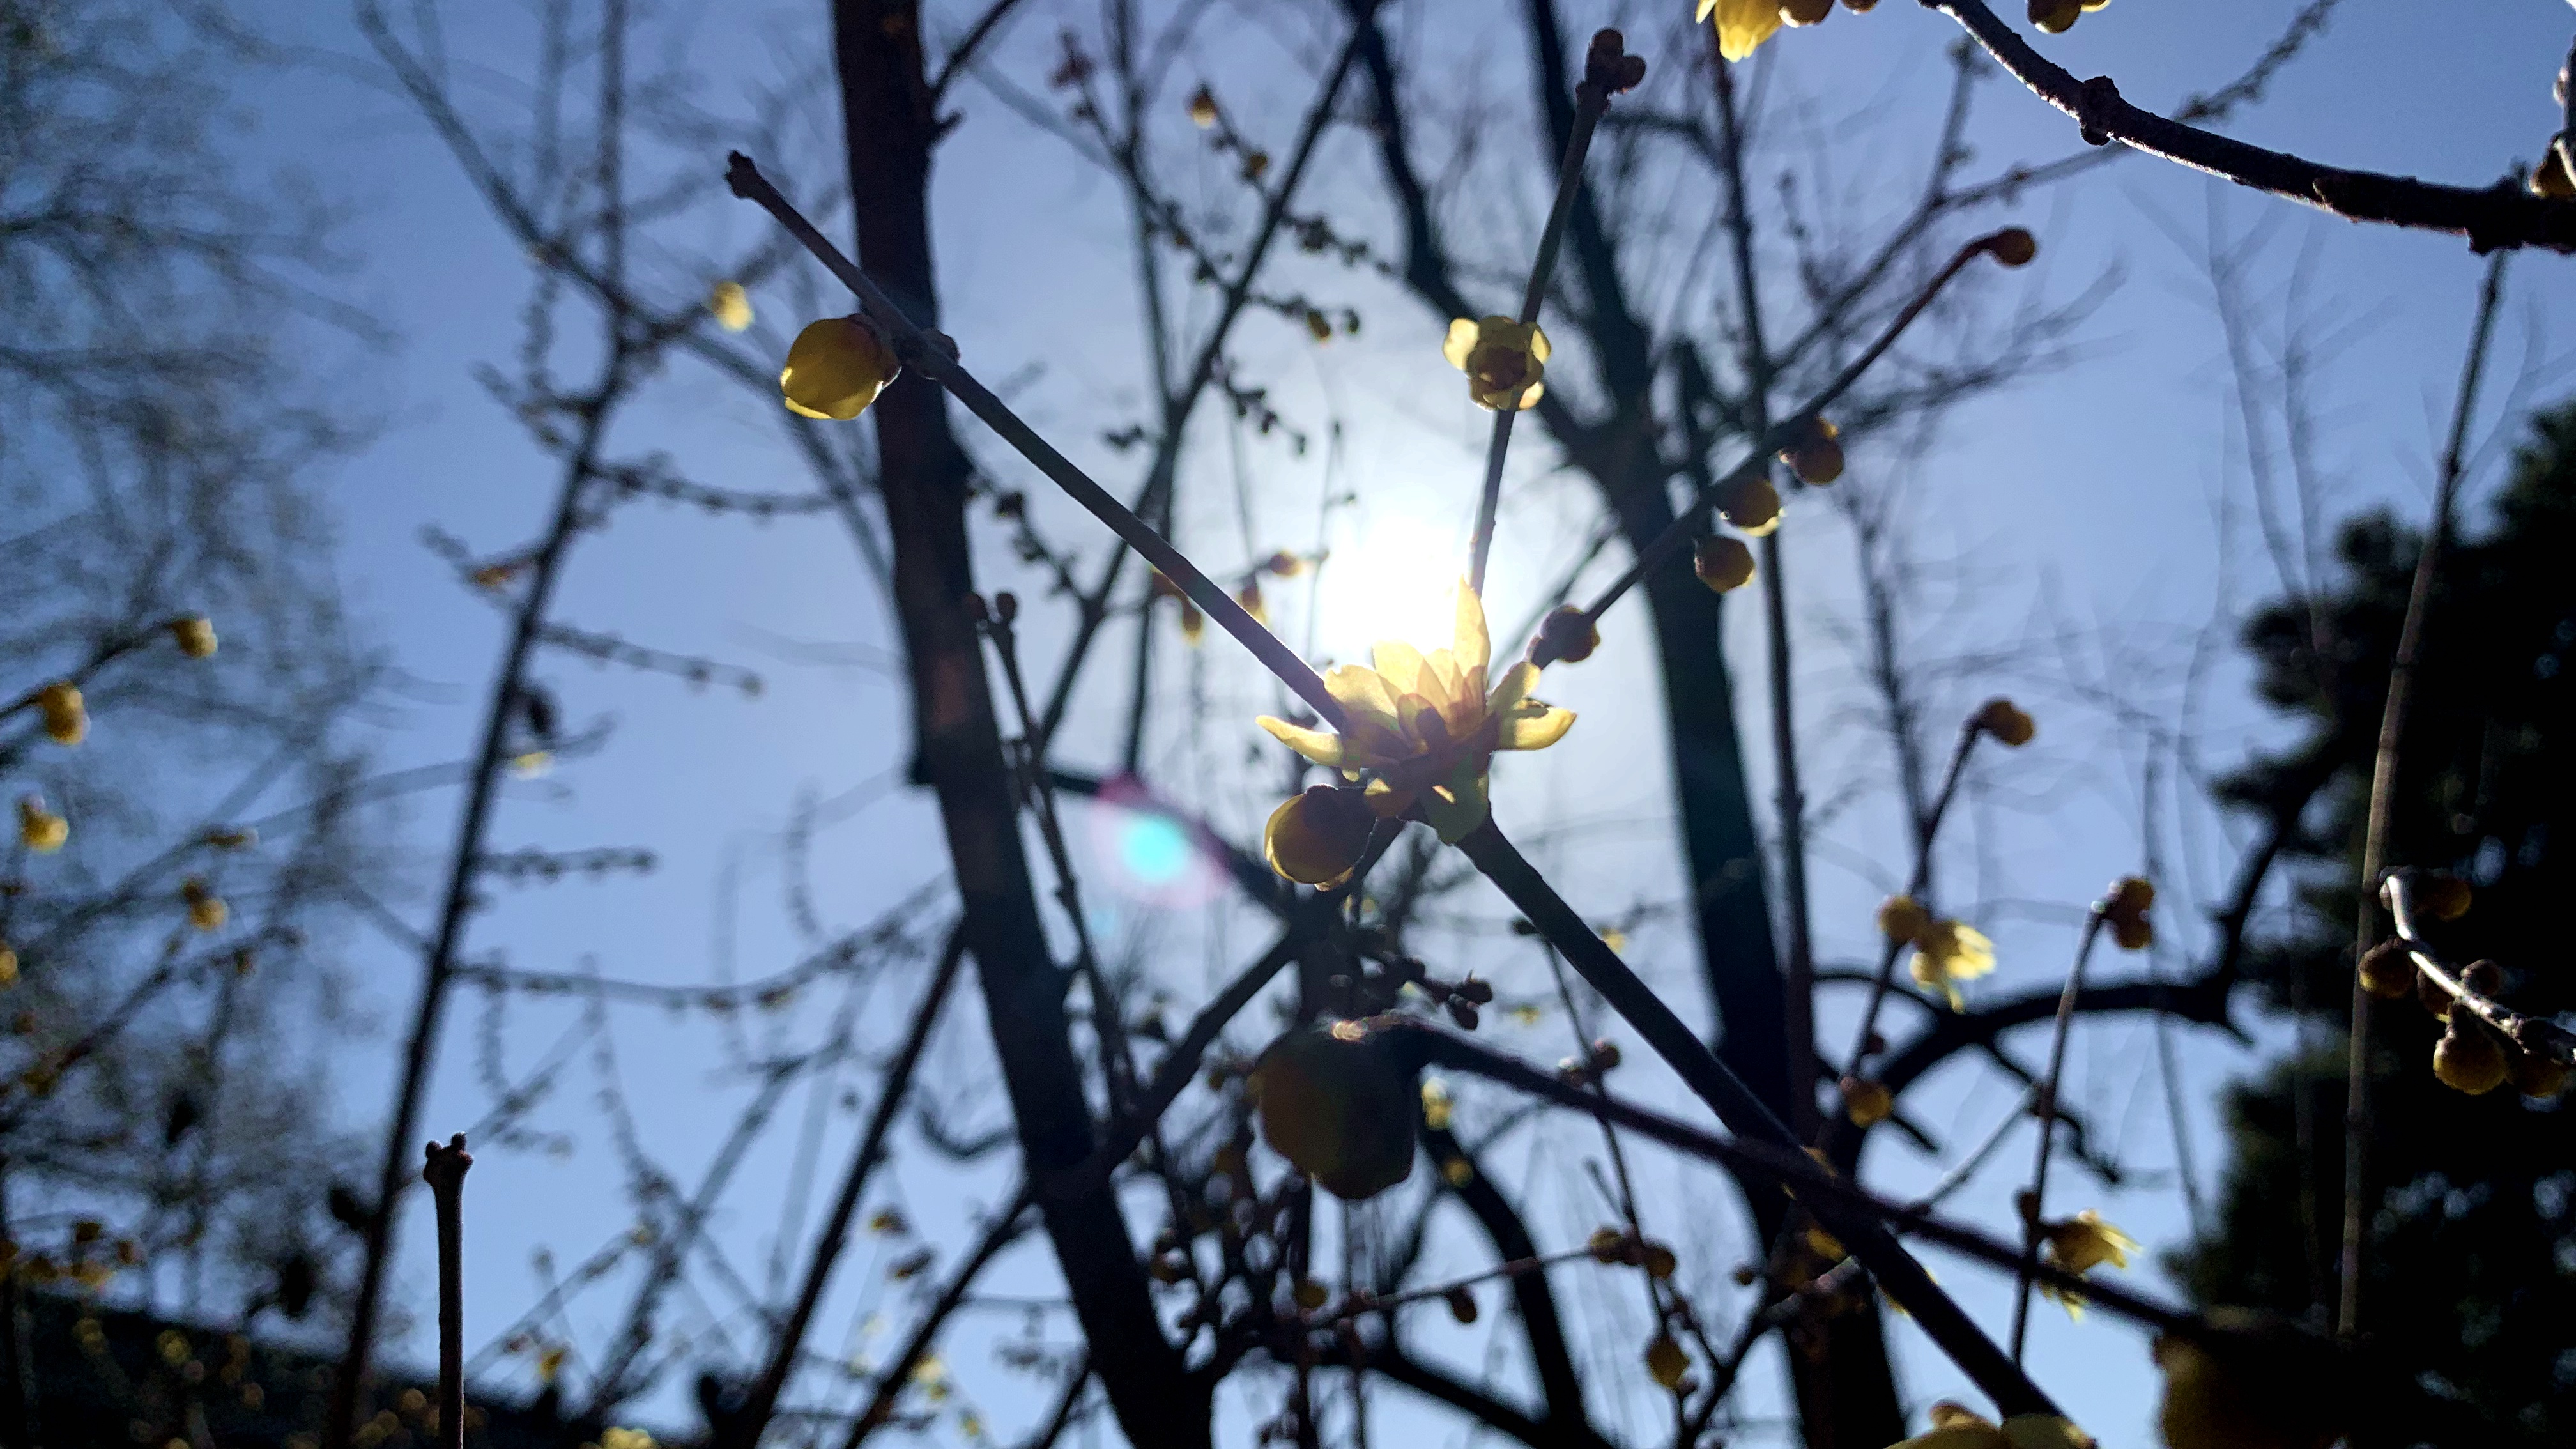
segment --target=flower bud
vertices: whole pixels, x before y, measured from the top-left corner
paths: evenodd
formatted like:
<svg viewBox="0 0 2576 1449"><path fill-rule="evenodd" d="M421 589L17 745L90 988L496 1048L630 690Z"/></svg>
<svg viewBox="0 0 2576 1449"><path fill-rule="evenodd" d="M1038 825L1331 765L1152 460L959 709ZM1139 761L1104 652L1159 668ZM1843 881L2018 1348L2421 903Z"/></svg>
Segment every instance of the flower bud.
<svg viewBox="0 0 2576 1449"><path fill-rule="evenodd" d="M2061 34L2070 29L2080 16L2083 7L2082 0L2029 0L2028 19L2034 27L2048 34Z"/></svg>
<svg viewBox="0 0 2576 1449"><path fill-rule="evenodd" d="M1982 246L2005 268L2018 268L2026 265L2035 258L2038 247L2034 235L2025 228L2010 226L1983 239Z"/></svg>
<svg viewBox="0 0 2576 1449"><path fill-rule="evenodd" d="M2564 1090L2569 1080L2569 1068L2543 1053L2512 1046L2507 1049L2507 1067L2509 1079L2518 1092L2525 1096L2537 1098L2554 1098Z"/></svg>
<svg viewBox="0 0 2576 1449"><path fill-rule="evenodd" d="M1577 663L1587 660L1601 644L1599 631L1585 610L1573 605L1565 605L1553 610L1542 623L1539 633L1539 644L1548 660Z"/></svg>
<svg viewBox="0 0 2576 1449"><path fill-rule="evenodd" d="M1649 1345L1644 1356L1651 1375L1658 1384L1668 1390L1677 1390L1683 1381L1689 1366L1688 1357L1680 1344L1668 1334L1659 1334Z"/></svg>
<svg viewBox="0 0 2576 1449"><path fill-rule="evenodd" d="M1753 578L1756 572L1756 564L1750 549L1740 540L1724 535L1711 534L1700 538L1694 544L1694 573L1701 582L1714 592L1725 593L1742 586Z"/></svg>
<svg viewBox="0 0 2576 1449"><path fill-rule="evenodd" d="M1822 22L1831 12L1833 0L1782 0L1779 8L1782 19L1789 25L1801 27L1815 25Z"/></svg>
<svg viewBox="0 0 2576 1449"><path fill-rule="evenodd" d="M2418 877L2413 886L2413 902L2438 921L2455 921L2466 914L2472 902L2472 891L2467 882L2454 875L2428 872Z"/></svg>
<svg viewBox="0 0 2576 1449"><path fill-rule="evenodd" d="M67 746L79 744L86 736L87 720L81 691L68 681L58 681L43 686L38 692L36 701L43 718L43 729L54 742Z"/></svg>
<svg viewBox="0 0 2576 1449"><path fill-rule="evenodd" d="M1839 1082L1846 1114L1853 1124L1865 1128L1885 1119L1892 1114L1892 1095L1885 1085L1877 1081L1846 1075Z"/></svg>
<svg viewBox="0 0 2576 1449"><path fill-rule="evenodd" d="M1460 1324L1473 1324L1479 1316L1479 1306L1471 1289L1462 1285L1451 1289L1444 1295L1446 1303L1453 1318Z"/></svg>
<svg viewBox="0 0 2576 1449"><path fill-rule="evenodd" d="M202 659L212 656L217 650L217 637L211 622L203 616L188 616L171 620L166 626L178 648L189 659Z"/></svg>
<svg viewBox="0 0 2576 1449"><path fill-rule="evenodd" d="M2377 998L2393 999L2407 995L2416 973L2403 943L2392 938L2381 942L2363 956L2357 967L2357 974L2362 988Z"/></svg>
<svg viewBox="0 0 2576 1449"><path fill-rule="evenodd" d="M2472 1095L2483 1095L2505 1082L2508 1073L2503 1048L2491 1031L2468 1011L2454 1011L2449 1015L2447 1029L2435 1050L2433 1064L2435 1077L2447 1086Z"/></svg>
<svg viewBox="0 0 2576 1449"><path fill-rule="evenodd" d="M2035 721L2008 699L1999 697L1986 702L1972 720L1973 727L1987 734L2006 746L2019 748L2035 737Z"/></svg>
<svg viewBox="0 0 2576 1449"><path fill-rule="evenodd" d="M1737 480L1718 502L1718 510L1728 523L1747 534L1756 537L1765 536L1777 528L1780 515L1780 499L1777 491L1768 478L1758 474Z"/></svg>

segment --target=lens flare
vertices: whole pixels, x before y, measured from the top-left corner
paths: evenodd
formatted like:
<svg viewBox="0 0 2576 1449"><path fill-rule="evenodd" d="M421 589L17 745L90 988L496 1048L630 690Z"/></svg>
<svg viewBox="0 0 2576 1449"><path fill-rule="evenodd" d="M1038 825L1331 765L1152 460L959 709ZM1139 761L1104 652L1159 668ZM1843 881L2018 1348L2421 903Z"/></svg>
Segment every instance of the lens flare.
<svg viewBox="0 0 2576 1449"><path fill-rule="evenodd" d="M1086 805L1087 826L1104 886L1118 898L1165 910L1204 904L1225 887L1225 876L1201 841L1199 827L1162 806L1138 781L1124 777L1108 781Z"/></svg>

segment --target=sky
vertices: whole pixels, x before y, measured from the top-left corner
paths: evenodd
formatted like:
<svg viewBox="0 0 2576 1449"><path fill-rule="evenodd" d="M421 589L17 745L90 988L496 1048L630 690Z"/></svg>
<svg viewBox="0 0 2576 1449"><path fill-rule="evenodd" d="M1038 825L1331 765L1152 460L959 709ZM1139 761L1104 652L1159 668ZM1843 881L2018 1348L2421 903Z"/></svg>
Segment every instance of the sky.
<svg viewBox="0 0 2576 1449"><path fill-rule="evenodd" d="M1939 609L1910 643L1945 702L2010 691L2042 721L2030 752L1984 763L1951 903L1998 939L2001 990L2057 980L2085 900L2141 860L2143 733L2086 696L2104 689L2170 727L2184 718L2180 662L2269 591L2205 257L2243 242L2262 329L2289 307L2323 346L2315 385L2327 519L2381 503L2421 516L2483 263L2453 239L2356 228L2135 156L1998 213L2041 236L2040 265L1977 294L1999 306L2099 295L2066 358L1951 415L1928 445L1857 444L1852 485L1902 489L1905 543ZM559 609L569 623L759 671L759 697L557 658L540 667L576 724L613 724L605 749L508 788L494 847L648 846L661 866L643 878L495 890L469 956L665 984L774 974L801 952L800 910L834 933L874 919L940 879L935 816L900 780L906 728L890 623L845 533L828 520L750 521L643 503L579 546ZM353 613L405 675L377 744L385 768L455 760L470 751L501 623L420 540L433 527L498 552L539 525L553 475L473 372L510 359L525 291L522 261L420 119L370 78L364 41L338 6L271 0L251 16L335 63L246 94L245 152L316 178L346 206L347 296L384 321L391 348L318 343L380 418L374 442L329 477ZM1334 552L1310 620L1318 654L1346 659L1436 593L1464 526L1483 430L1436 351L1441 323L1380 282L1309 268L1299 280L1364 312L1365 331L1317 349L1276 319L1247 324L1246 354L1309 450L1209 434L1184 481L1179 541L1213 568L1316 543L1320 501L1349 490L1321 537ZM1106 480L1134 471L1099 435L1136 419L1142 377L1120 199L1107 177L971 83L939 160L933 206L946 321L968 364ZM2553 0L2486 0L2454 8L2353 0L2229 132L2326 161L2481 184L2546 143L2569 13ZM490 1153L475 1175L469 1334L497 1334L536 1295L541 1251L571 1265L631 1221L599 1085L613 1079L654 1150L688 1181L745 1095L706 1016L624 1012L613 1063L582 1054L541 1120L559 1139ZM1638 630L1613 621L1601 656L1548 682L1581 721L1564 746L1497 771L1498 806L1570 896L1603 921L1640 912L1632 956L1658 985L1691 1002L1694 943L1656 908L1678 891L1654 696ZM1816 849L1820 953L1836 963L1870 951L1870 909L1897 873L1881 743L1856 721L1850 539L1820 499L1801 498L1785 527L1811 797L1836 802ZM1905 147L1932 124L1945 20L1893 3L1773 43L1771 83L1804 100L1801 145ZM1275 786L1244 766L1271 689L1218 643L1187 652L1166 632L1159 645L1166 703L1146 777L1248 841ZM2075 74L2113 73L2126 97L2156 109L2235 74L2272 39L2291 7L2127 0L2046 45ZM2187 1235L2150 1030L2123 1021L2080 1032L2069 1080L2143 1186L2108 1192L2070 1173L2065 1188L2160 1250ZM729 115L827 57L822 6L672 5L657 15L655 56L697 71L697 100ZM761 492L804 486L763 401L702 376L673 376L618 436L627 454L665 453L701 483ZM1158 949L1178 1014L1265 940L1262 922L1207 891L1121 893L1097 890L1096 927ZM2106 1446L2147 1445L2155 1379L2135 1334L2101 1319L2035 1337L2031 1369ZM1587 526L1585 501L1526 430L1494 560L1496 629L1522 618ZM2512 411L2566 391L2563 260L2516 259L2481 438L2509 437ZM1236 50L1188 59L1283 147L1312 37L1227 14ZM378 1025L335 1074L350 1122L378 1114L414 968L397 944L359 935L349 957ZM460 90L483 116L518 102L532 44L523 5L448 4ZM798 1178L800 1126L755 1152L720 1221L732 1268L758 1281ZM2186 946L2231 857L2225 821L2164 801L2168 934ZM2222 1161L2216 1092L2261 1055L2226 1035L2177 1033L2186 1121L2204 1193ZM2075 150L2070 123L2000 78L1984 87L1971 139L1983 167ZM1539 961L1498 933L1499 903L1467 893L1442 909L1433 937L1519 996L1542 989ZM485 1115L478 1001L463 999L446 1032L425 1125L440 1135ZM1520 43L1475 3L1406 6L1404 26L1464 76ZM951 1241L1007 1184L994 1165L901 1174L913 1216ZM1907 1100L1951 1144L1974 1141L2010 1103L2003 1083L1963 1064ZM2222 661L2187 718L2207 768L2223 769L2269 730ZM1314 192L1358 233L1390 243L1364 142L1345 130L1320 153ZM934 1093L974 1126L997 1121L972 1009L956 1010L934 1055ZM1003 1428L1026 1419L1037 1391L974 1361L1020 1314L973 1314L948 1354ZM513 1075L544 1061L579 1015L561 1003L519 1003L493 1040ZM455 803L425 794L398 821L420 863L396 909L422 920ZM1731 1206L1669 1226L1715 1291L1744 1249ZM1035 90L1070 9L1041 4L1003 40L996 65ZM1113 761L1122 665L1079 696L1067 757ZM733 255L765 235L750 209L703 206L667 234L708 255ZM1761 743L1762 638L1746 608L1728 629L1748 743ZM1031 597L1030 656L1052 659L1062 621L987 531L984 577ZM1966 1386L1899 1320L1903 1387L1915 1408ZM1531 1213L1542 1234L1581 1234L1597 1212L1575 1172ZM828 1168L851 1127L825 1093L791 1106ZM407 1220L398 1296L418 1309L430 1283L426 1215ZM1870 1180L1898 1193L1944 1166L1894 1145L1873 1149ZM1961 1215L2001 1228L2015 1166L1999 1166L1956 1202ZM1976 1314L2000 1323L2005 1291L1967 1264L1934 1264ZM1566 1048L1556 1023L1488 1029L1500 1044L1551 1059ZM996 1293L1043 1292L1043 1253L1022 1249L996 1270ZM1586 1152L1582 1137L1518 1136L1533 1174ZM1708 1178L1656 1162L1663 1204L1705 1203ZM1049 536L1098 555L1088 522L1040 500ZM792 196L825 183L810 142L779 164ZM1566 2L1568 28L1629 21L1638 8ZM912 989L897 976L852 1009L881 1022ZM818 1006L738 1028L812 1038ZM1778 1373L1749 1375L1748 1412L1778 1415ZM1637 1318L1590 1282L1570 1288L1612 1325ZM1627 1374L1643 1333L1583 1349ZM1883 205L1864 159L1845 164L1856 208ZM764 326L794 326L790 293L757 292ZM2495 481L2504 443L2486 445L2470 499ZM1200 198L1222 194L1214 162L1184 172ZM865 1321L857 1287L834 1299L835 1324ZM644 262L658 285L687 275L676 253ZM1673 1083L1639 1067L1635 1091L1674 1102ZM810 842L790 848L800 801L817 807ZM970 428L969 446L1007 478L1001 450ZM1841 1041L1848 1008L1827 1002L1825 1040Z"/></svg>

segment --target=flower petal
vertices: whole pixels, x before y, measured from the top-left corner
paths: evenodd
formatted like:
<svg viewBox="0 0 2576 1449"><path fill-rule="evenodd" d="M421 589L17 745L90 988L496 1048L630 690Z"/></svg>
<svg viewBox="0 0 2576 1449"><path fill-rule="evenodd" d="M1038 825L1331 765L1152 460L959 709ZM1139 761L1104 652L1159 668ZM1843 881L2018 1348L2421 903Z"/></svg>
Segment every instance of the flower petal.
<svg viewBox="0 0 2576 1449"><path fill-rule="evenodd" d="M1729 62L1742 61L1781 27L1782 21L1778 0L1717 0L1714 10L1721 54Z"/></svg>
<svg viewBox="0 0 2576 1449"><path fill-rule="evenodd" d="M1464 370L1469 352L1477 345L1481 331L1479 323L1472 319L1460 318L1452 321L1443 344L1443 356L1452 366Z"/></svg>
<svg viewBox="0 0 2576 1449"><path fill-rule="evenodd" d="M1525 659L1510 665L1488 695L1485 706L1490 714L1508 714L1521 704L1535 687L1540 675L1538 667Z"/></svg>
<svg viewBox="0 0 2576 1449"><path fill-rule="evenodd" d="M1500 717L1495 749L1521 751L1543 749L1555 744L1570 728L1576 717L1573 711L1534 700L1525 700L1512 711Z"/></svg>
<svg viewBox="0 0 2576 1449"><path fill-rule="evenodd" d="M1463 676L1468 670L1484 668L1490 662L1490 638L1481 601L1475 591L1462 580L1454 590L1454 636L1451 653L1455 665Z"/></svg>
<svg viewBox="0 0 2576 1449"><path fill-rule="evenodd" d="M1256 723L1289 748L1314 763L1331 768L1341 767L1345 754L1345 741L1333 732L1304 727L1276 717L1264 715L1257 718Z"/></svg>
<svg viewBox="0 0 2576 1449"><path fill-rule="evenodd" d="M1402 720L1398 708L1398 693L1385 678L1372 669L1355 665L1342 665L1327 671L1323 677L1327 691L1356 721L1364 721L1390 731L1400 732Z"/></svg>
<svg viewBox="0 0 2576 1449"><path fill-rule="evenodd" d="M1372 648L1372 661L1375 670L1397 696L1422 692L1421 680L1427 664L1425 656L1412 645L1404 641L1390 639L1377 642Z"/></svg>

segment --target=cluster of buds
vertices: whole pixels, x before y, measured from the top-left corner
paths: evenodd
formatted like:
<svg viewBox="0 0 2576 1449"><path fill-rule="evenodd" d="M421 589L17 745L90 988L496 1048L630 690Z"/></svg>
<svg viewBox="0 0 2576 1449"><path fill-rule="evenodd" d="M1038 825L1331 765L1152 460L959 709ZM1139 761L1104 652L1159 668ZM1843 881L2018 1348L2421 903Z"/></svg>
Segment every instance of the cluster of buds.
<svg viewBox="0 0 2576 1449"><path fill-rule="evenodd" d="M1622 1054L1616 1042L1606 1037L1599 1037L1590 1042L1580 1056L1570 1056L1560 1059L1556 1069L1558 1078L1571 1086L1587 1086L1597 1084L1622 1063Z"/></svg>
<svg viewBox="0 0 2576 1449"><path fill-rule="evenodd" d="M2417 965L2412 943L2393 937L2367 951L2356 965L2359 985L2373 996L2391 1000L2411 996L2445 1028L2434 1049L2432 1065L2436 1079L2458 1091L2481 1096L2510 1082L2523 1096L2553 1098L2566 1088L2570 1070L2552 1050L2563 1044L2564 1033L2553 1023L2501 1012L2502 1024L2467 998L2492 1007L2507 988L2504 969L2492 960L2476 960L2457 973L2457 992ZM2455 921L2467 913L2474 894L2466 882L2448 874L2406 871L2391 877L2387 891L2403 890L2409 907L2439 921Z"/></svg>
<svg viewBox="0 0 2576 1449"><path fill-rule="evenodd" d="M1594 1260L1603 1264L1639 1267L1659 1281L1671 1279L1677 1268L1677 1258L1669 1245L1643 1236L1635 1231L1606 1226L1593 1231L1585 1247Z"/></svg>

